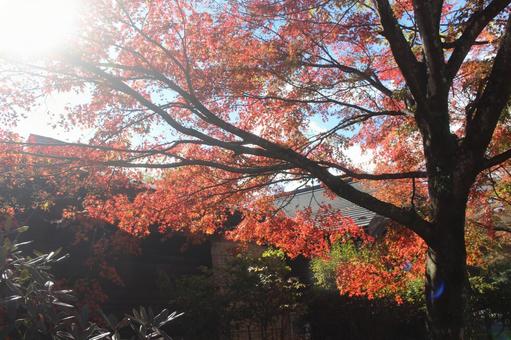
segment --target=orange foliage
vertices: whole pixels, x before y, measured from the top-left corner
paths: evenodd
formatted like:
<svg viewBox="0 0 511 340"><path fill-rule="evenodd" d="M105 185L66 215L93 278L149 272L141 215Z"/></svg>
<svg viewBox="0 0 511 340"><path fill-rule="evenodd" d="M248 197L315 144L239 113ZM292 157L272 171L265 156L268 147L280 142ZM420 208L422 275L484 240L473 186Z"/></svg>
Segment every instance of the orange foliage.
<svg viewBox="0 0 511 340"><path fill-rule="evenodd" d="M8 152L2 152L5 183L10 189L34 182L35 177L45 177L53 190L37 190L33 201L42 207L56 197L74 194L82 180L90 186L85 206L89 216L106 221L133 235L146 235L155 228L162 232L181 230L203 235L223 231L227 222L238 212L245 220L226 234L233 239L274 244L286 250L290 256L326 254L333 239L356 235L352 222L331 214L315 216L306 211L289 218L275 211L272 200L284 191L283 183L323 177L330 183L339 183L338 174L351 176L346 169L356 168L346 151L350 145L359 145L363 152L373 153L374 173L397 173L426 170L423 139L416 120L417 101L399 68L376 9L370 3L353 6L352 2L308 0L222 2L219 9L208 1L129 1L85 0L78 20L85 26L79 37L69 42L70 53L58 56L37 69L38 78L18 64L9 77L0 76L0 115L7 125L20 119L10 108L30 109L39 95L63 91L87 92L87 102L68 109L66 124L97 128L88 145L33 146L26 150L18 144L10 144ZM399 232L384 241L382 263L352 262L339 269L340 289L348 294L376 296L396 289L395 277L416 277L424 246L415 235ZM478 38L488 40L473 46L448 90L447 130L459 137L455 147L462 144L467 122L485 84L504 29L504 20L496 20L482 30ZM380 199L395 204L400 217L412 210L426 221L432 221L427 179L405 179L368 185ZM482 1L444 2L440 17L442 52L446 57L474 13L481 11ZM393 1L391 6L410 51L418 75L424 66L423 40L417 35L411 0ZM482 174L472 189L468 218L480 221L481 216L493 225L488 175ZM491 157L510 148L510 115L503 114L496 128L492 142L484 157ZM79 172L60 174L54 172L57 162L66 169L86 168L86 176ZM20 153L45 153L52 161L35 157L21 158ZM471 246L468 261L477 261L481 247ZM0 203L6 213L20 208L14 202ZM329 131L316 132L312 126L321 120ZM115 271L102 267L102 274L117 281ZM495 170L500 181L510 179L505 169ZM413 270L403 272L404 261L411 261ZM147 172L125 170L140 167L155 170ZM110 247L98 242L97 254ZM362 284L375 281L371 289ZM2 140L13 138L2 132ZM21 169L28 176L16 176Z"/></svg>

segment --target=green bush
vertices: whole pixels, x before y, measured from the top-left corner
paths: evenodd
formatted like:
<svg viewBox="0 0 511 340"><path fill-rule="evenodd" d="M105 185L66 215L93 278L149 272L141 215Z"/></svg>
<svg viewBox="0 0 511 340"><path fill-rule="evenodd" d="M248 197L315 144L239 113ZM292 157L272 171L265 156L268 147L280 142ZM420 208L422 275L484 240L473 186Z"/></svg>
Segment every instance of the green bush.
<svg viewBox="0 0 511 340"><path fill-rule="evenodd" d="M187 314L176 323L182 328L185 339L212 339L229 337L231 331L237 327L244 327L241 331L250 333L256 330L258 336L268 337L267 333L271 324L278 318L288 316L292 312L295 316L303 313L304 307L302 300L304 285L291 275L291 269L286 263L286 258L281 251L270 249L258 257L239 254L233 257L226 265L219 268L205 269L202 274L185 277L178 280L174 292L173 304L180 309L187 310Z"/></svg>

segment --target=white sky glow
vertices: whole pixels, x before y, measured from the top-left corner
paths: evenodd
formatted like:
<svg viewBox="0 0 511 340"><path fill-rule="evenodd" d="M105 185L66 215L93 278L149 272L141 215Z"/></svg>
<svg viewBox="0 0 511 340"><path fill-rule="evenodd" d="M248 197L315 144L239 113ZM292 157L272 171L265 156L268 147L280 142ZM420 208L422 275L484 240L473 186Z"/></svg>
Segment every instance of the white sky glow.
<svg viewBox="0 0 511 340"><path fill-rule="evenodd" d="M55 93L42 99L39 105L31 111L26 113L26 118L20 120L15 131L25 138L31 134L35 134L54 138L70 142L80 141L85 142L92 136L93 132L89 130L82 129L81 127L76 127L69 129L62 127L58 123L62 115L66 114L68 106L84 103L88 98L86 94L76 94L68 91L64 93Z"/></svg>
<svg viewBox="0 0 511 340"><path fill-rule="evenodd" d="M13 57L24 57L44 54L49 53L62 46L66 37L74 31L78 6L78 0L0 0L0 52Z"/></svg>
<svg viewBox="0 0 511 340"><path fill-rule="evenodd" d="M0 55L6 59L25 60L31 62L69 48L70 37L78 32L77 18L81 0L0 0ZM20 121L16 132L25 137L32 133L69 140L75 140L84 133L78 129L71 131L66 131L62 128L55 125L58 116L65 112L65 106L71 102L84 101L74 95L66 93L58 93L49 96L41 100L41 105L30 112L25 112L27 118Z"/></svg>

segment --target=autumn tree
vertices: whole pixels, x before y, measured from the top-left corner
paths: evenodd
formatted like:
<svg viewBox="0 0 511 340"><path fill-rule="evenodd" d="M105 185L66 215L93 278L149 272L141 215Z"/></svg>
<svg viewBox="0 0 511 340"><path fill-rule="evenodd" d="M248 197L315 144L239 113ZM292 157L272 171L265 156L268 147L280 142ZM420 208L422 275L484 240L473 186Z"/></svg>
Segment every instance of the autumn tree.
<svg viewBox="0 0 511 340"><path fill-rule="evenodd" d="M507 0L431 1L385 0L363 1L276 1L256 0L215 2L187 1L114 1L88 0L80 14L81 28L64 49L45 60L20 61L6 55L2 64L2 108L5 121L11 122L41 94L70 90L82 92L89 102L72 108L64 121L68 124L80 124L97 130L89 145L67 144L101 152L90 158L80 154L70 155L65 159L90 166L99 165L126 168L165 169L163 176L155 176L154 189L131 202L121 195L106 204L113 208L102 213L121 212L125 227L144 234L149 221L160 222L161 228L190 228L213 231L235 208L245 213L245 219L237 229L242 235L262 233L274 237L261 209L272 207L265 196L279 190L278 185L291 181L317 180L334 194L391 219L417 235L427 244L425 293L429 327L435 339L463 338L463 309L467 289L465 227L467 202L481 173L498 168L493 178L502 179L509 164L509 99L511 91L511 19ZM395 202L361 191L349 184L347 178L372 181L399 181L409 199ZM375 172L363 171L346 156L346 148L356 142L379 163ZM316 232L302 233L298 225L279 226L292 244L310 234L319 242ZM91 207L105 207L98 198L91 198ZM321 131L311 128L319 122L326 128Z"/></svg>

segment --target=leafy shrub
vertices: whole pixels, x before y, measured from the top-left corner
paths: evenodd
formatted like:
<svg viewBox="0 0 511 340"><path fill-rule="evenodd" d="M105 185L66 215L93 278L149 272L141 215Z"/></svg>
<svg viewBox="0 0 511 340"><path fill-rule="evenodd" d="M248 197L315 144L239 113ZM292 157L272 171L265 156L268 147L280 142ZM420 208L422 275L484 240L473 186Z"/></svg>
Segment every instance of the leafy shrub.
<svg viewBox="0 0 511 340"><path fill-rule="evenodd" d="M61 255L59 250L48 253L34 252L33 256L27 256L23 250L31 242L18 242L19 235L29 228L23 227L10 231L5 231L0 234L0 241L2 245L0 252L0 306L1 310L0 321L0 338L29 339L88 340L122 340L121 336L125 334L137 339L172 339L160 328L181 315L175 312L171 313L166 309L155 315L152 310L141 307L132 311L132 315L127 315L119 321L114 317L108 317L104 315L104 325L99 325L89 320L89 314L87 308L78 309L74 305L75 298L70 290L57 289L54 277L50 271L52 265L65 259L67 255Z"/></svg>

